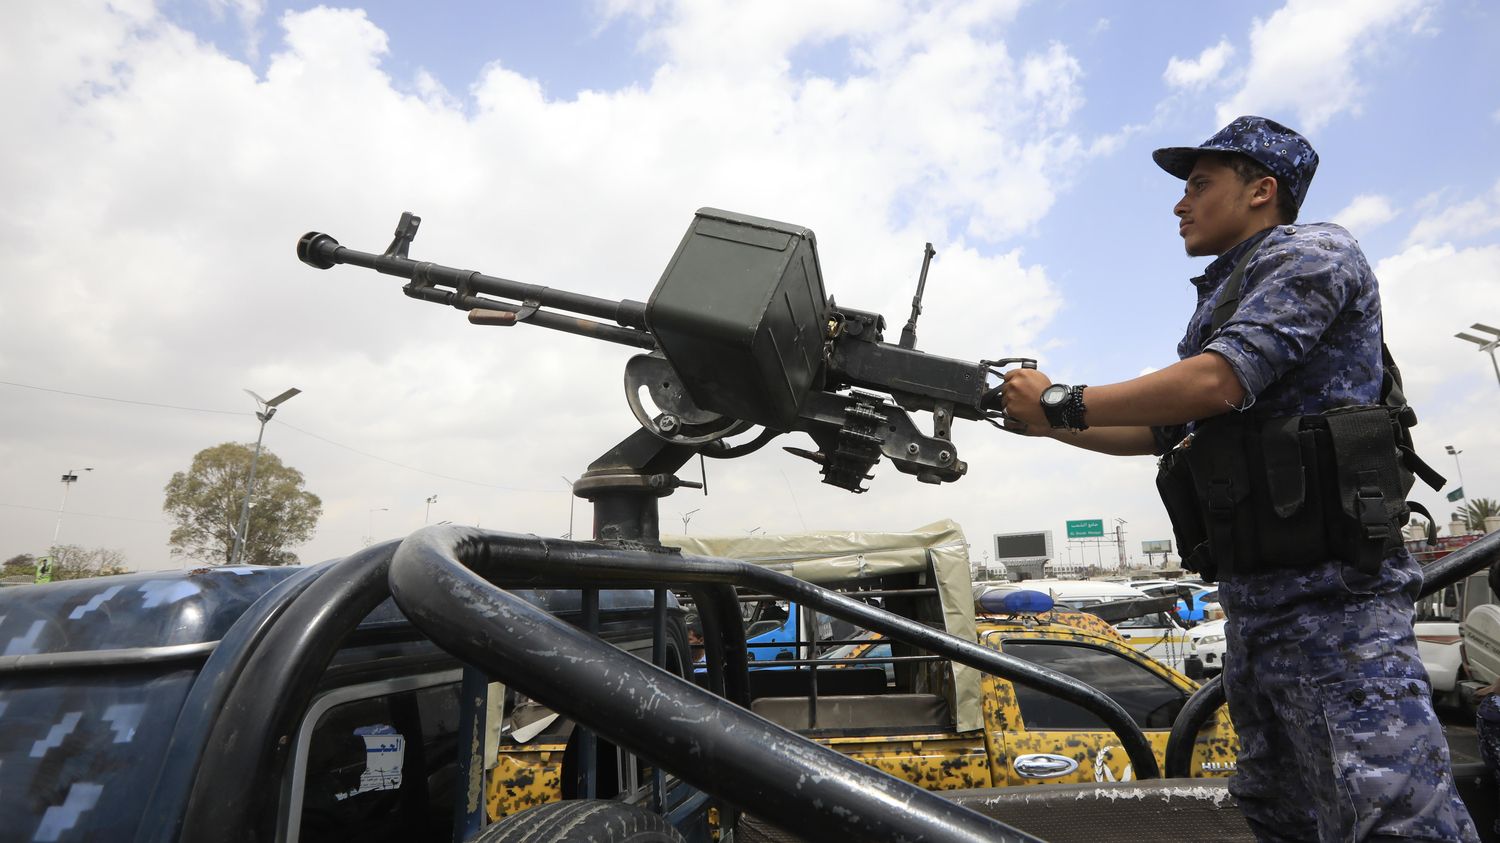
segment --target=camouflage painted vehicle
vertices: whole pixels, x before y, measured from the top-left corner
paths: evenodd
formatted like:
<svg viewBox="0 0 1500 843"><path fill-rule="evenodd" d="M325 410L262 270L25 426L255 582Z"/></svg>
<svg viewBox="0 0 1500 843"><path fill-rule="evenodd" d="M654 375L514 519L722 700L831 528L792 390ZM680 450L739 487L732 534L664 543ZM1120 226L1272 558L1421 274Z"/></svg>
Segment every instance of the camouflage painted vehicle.
<svg viewBox="0 0 1500 843"><path fill-rule="evenodd" d="M751 673L752 712L900 779L936 791L1046 784L1127 781L1134 771L1115 734L1097 716L1002 678L896 646L881 636L804 614L796 660L751 660L779 675ZM975 614L965 538L954 522L939 522L908 533L842 532L720 538L664 537L664 541L701 555L734 557L880 602L887 609L943 626L949 633L1087 682L1121 704L1143 730L1159 763L1163 763L1170 726L1199 684L1132 647L1114 628L1094 615L1070 611ZM490 808L496 817L562 798L561 769L571 724L559 718L540 734L525 725L538 716L523 705L520 719L508 720L502 731L499 766L489 785ZM1226 712L1220 711L1196 736L1191 775L1217 777L1232 774L1237 746ZM809 694L813 671L817 673L817 697ZM760 597L743 595L747 606Z"/></svg>
<svg viewBox="0 0 1500 843"><path fill-rule="evenodd" d="M0 794L0 824L6 839L43 841L170 840L396 841L460 839L467 812L459 811L464 755L460 750L463 663L425 637L392 602L384 574L397 545L391 541L366 553L312 567L218 567L68 581L0 590ZM650 658L656 596L649 591L601 591L596 632L603 641ZM521 600L572 624L583 622L579 592L516 590ZM670 600L665 610L665 663L680 674L688 656L682 609ZM684 814L705 814L703 793L678 789L668 794Z"/></svg>

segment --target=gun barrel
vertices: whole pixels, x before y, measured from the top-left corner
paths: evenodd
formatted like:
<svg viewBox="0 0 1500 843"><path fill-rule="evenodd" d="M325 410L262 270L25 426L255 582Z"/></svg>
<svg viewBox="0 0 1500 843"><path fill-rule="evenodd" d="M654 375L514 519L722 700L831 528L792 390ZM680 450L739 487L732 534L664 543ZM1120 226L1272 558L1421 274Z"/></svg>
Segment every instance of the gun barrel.
<svg viewBox="0 0 1500 843"><path fill-rule="evenodd" d="M462 297L472 297L476 292L609 320L629 328L646 330L645 304L630 300L614 300L529 284L391 254L377 254L355 250L341 245L329 235L310 231L299 240L297 251L299 259L313 267L326 269L338 264L347 264L410 280L419 287L443 286L452 288Z"/></svg>

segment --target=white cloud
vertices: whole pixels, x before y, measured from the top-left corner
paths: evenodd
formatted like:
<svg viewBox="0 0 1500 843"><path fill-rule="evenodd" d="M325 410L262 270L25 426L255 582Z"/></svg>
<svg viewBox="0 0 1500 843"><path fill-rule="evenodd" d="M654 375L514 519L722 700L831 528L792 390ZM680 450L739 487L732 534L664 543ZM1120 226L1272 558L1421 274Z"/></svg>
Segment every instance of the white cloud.
<svg viewBox="0 0 1500 843"><path fill-rule="evenodd" d="M1332 220L1357 235L1395 219L1396 213L1387 197L1374 194L1362 194L1357 196L1344 208L1333 215Z"/></svg>
<svg viewBox="0 0 1500 843"><path fill-rule="evenodd" d="M1217 80L1235 51L1228 39L1224 38L1219 43L1203 50L1196 59L1183 59L1173 56L1169 61L1163 77L1167 84L1172 88L1200 89Z"/></svg>
<svg viewBox="0 0 1500 843"><path fill-rule="evenodd" d="M1287 0L1287 4L1264 20L1257 20L1252 29L1249 61L1242 86L1216 109L1220 126L1242 114L1295 114L1295 127L1304 132L1316 131L1339 113L1360 111L1361 87L1356 71L1361 64L1378 60L1387 43L1399 34L1422 34L1433 0Z"/></svg>
<svg viewBox="0 0 1500 843"><path fill-rule="evenodd" d="M1500 229L1500 180L1486 194L1466 201L1446 205L1434 196L1433 206L1413 227L1406 239L1407 245L1432 245L1470 240Z"/></svg>
<svg viewBox="0 0 1500 843"><path fill-rule="evenodd" d="M905 320L924 239L940 251L928 289L922 348L970 359L1033 345L1060 303L1047 273L1000 240L1027 230L1046 214L1059 183L1089 151L1072 126L1083 101L1079 65L1062 45L1014 54L993 32L1016 8L1007 2L940 4L911 19L897 5L840 4L790 16L758 3L710 16L702 4L646 5L664 58L649 84L555 99L498 59L459 101L429 77L393 81L383 63L391 42L362 12L321 7L282 15L286 44L258 74L174 26L147 5L31 6L0 33L0 108L27 131L0 134L7 169L0 177L0 379L156 403L242 411L240 416L181 413L1 388L0 529L12 553L46 546L57 474L85 464L98 469L73 490L62 540L124 548L133 566L168 565L160 488L201 447L255 436L245 386L266 394L294 385L304 390L267 429L267 446L303 472L326 506L319 534L301 553L309 562L350 551L368 531L394 536L420 525L426 496L441 493L431 518L559 534L570 503L564 483L635 426L619 397L624 349L531 328L473 329L456 312L404 299L395 280L344 267L322 274L294 262L292 242L307 229L326 230L354 249L381 251L402 209L425 216L412 256L607 297L645 299L697 206L713 205L808 225L816 229L828 289L840 302ZM799 507L866 524L976 511L970 479L956 489L930 490L882 468L881 493L851 516L846 493L817 487L815 470L792 458L769 457L720 468L712 505L725 525L797 526ZM789 52L808 42L847 44L850 72L840 79L788 74ZM299 428L398 462L484 485L452 482L372 461L298 432ZM987 429L973 448L1011 466ZM695 508L684 493L662 507Z"/></svg>
<svg viewBox="0 0 1500 843"><path fill-rule="evenodd" d="M1452 463L1441 454L1447 443L1462 449L1466 484L1473 495L1493 497L1500 478L1500 428L1483 408L1494 407L1498 386L1491 362L1477 347L1453 336L1476 321L1495 324L1500 278L1500 245L1461 248L1450 245L1411 244L1405 251L1378 262L1374 268L1381 283L1386 340L1402 372L1408 396L1421 422L1413 431L1419 453L1449 478L1448 491L1459 485ZM1412 498L1426 504L1443 525L1454 506L1419 482Z"/></svg>

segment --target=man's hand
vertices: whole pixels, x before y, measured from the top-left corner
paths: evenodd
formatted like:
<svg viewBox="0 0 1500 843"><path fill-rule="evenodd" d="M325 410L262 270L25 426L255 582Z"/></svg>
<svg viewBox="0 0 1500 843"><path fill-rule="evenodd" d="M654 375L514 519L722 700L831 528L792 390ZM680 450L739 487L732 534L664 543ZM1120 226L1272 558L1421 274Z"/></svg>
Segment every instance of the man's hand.
<svg viewBox="0 0 1500 843"><path fill-rule="evenodd" d="M1044 414L1040 401L1041 394L1052 383L1049 377L1038 370L1026 368L1016 368L1005 372L1002 394L1002 405L1007 416L1027 424L1027 432L1036 435L1049 435L1051 431L1050 425Z"/></svg>

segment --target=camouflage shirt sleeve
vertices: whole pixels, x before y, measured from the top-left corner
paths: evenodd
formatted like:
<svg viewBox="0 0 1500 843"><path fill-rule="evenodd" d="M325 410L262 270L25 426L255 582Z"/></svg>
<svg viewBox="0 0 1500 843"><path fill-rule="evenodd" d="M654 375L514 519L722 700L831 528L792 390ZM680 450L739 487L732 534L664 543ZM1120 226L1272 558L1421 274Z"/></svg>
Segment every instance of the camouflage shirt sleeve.
<svg viewBox="0 0 1500 843"><path fill-rule="evenodd" d="M1203 349L1224 356L1249 396L1257 396L1289 371L1301 364L1337 317L1359 298L1368 273L1359 249L1347 232L1332 226L1303 227L1279 227L1268 236L1246 268L1245 289L1236 312Z"/></svg>

